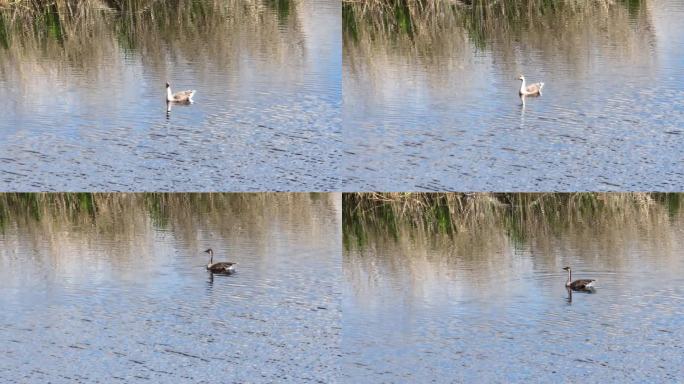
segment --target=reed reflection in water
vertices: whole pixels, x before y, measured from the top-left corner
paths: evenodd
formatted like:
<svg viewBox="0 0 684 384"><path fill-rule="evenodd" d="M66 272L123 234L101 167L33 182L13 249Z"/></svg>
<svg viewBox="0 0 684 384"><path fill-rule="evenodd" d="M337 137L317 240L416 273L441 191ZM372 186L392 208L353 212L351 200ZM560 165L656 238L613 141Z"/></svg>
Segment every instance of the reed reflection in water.
<svg viewBox="0 0 684 384"><path fill-rule="evenodd" d="M398 203L367 204L344 194L344 272L342 312L343 376L350 382L371 377L374 382L580 382L679 382L682 378L684 309L684 213L681 209L682 195L619 194L533 195L450 195L439 202L413 209L415 201L407 198ZM567 276L563 266L573 266L573 277L599 280L595 294L574 293L571 300L564 285ZM443 217L451 212L452 223Z"/></svg>
<svg viewBox="0 0 684 384"><path fill-rule="evenodd" d="M577 2L571 1L504 0L495 2L407 1L344 2L343 6L344 148L343 170L346 190L474 191L491 190L523 191L632 190L682 191L683 187L679 162L684 158L683 145L684 53L684 7L681 1L667 0ZM531 81L545 81L543 97L527 99L524 108L517 94L521 83L516 79L521 72Z"/></svg>
<svg viewBox="0 0 684 384"><path fill-rule="evenodd" d="M0 195L0 382L159 382L192 383L333 381L338 374L336 357L339 353L340 199L335 194L133 194ZM213 276L204 269L209 258L201 251L212 246L218 259L239 262L239 270L231 276Z"/></svg>
<svg viewBox="0 0 684 384"><path fill-rule="evenodd" d="M333 0L285 0L89 1L59 0L46 9L31 10L29 5L40 3L19 1L0 5L0 117L0 183L5 191L83 190L88 191L241 191L286 190L295 191L332 190L339 180L335 172L339 156L341 85L341 43L339 3ZM166 114L165 84L168 80L175 90L196 89L195 102L191 107L175 106Z"/></svg>

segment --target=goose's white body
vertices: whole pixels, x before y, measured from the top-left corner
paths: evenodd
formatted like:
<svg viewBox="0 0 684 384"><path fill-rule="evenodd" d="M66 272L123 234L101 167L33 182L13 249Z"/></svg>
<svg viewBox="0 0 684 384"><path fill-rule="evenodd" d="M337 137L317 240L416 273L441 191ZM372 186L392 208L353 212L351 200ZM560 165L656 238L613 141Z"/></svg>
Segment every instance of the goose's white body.
<svg viewBox="0 0 684 384"><path fill-rule="evenodd" d="M521 80L521 86L519 92L520 96L526 96L541 95L541 92L544 85L544 82L535 83L528 85L526 83L525 77L521 74L518 79Z"/></svg>
<svg viewBox="0 0 684 384"><path fill-rule="evenodd" d="M189 90L173 93L168 82L166 87L167 93L167 97L166 95L167 102L187 102L191 103L193 102L192 98L196 92L195 90Z"/></svg>

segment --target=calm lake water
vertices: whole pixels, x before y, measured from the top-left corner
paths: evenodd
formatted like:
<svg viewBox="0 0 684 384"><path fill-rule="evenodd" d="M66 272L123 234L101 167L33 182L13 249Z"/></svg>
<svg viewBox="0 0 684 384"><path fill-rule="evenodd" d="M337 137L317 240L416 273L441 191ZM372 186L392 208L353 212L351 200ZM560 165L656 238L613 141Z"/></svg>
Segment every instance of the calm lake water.
<svg viewBox="0 0 684 384"><path fill-rule="evenodd" d="M363 242L352 236L343 256L344 274L342 310L343 375L350 384L364 378L376 383L451 382L569 382L644 382L679 383L684 375L684 235L684 218L681 213L674 217L658 214L639 222L615 227L594 223L576 224L557 233L532 235L525 241L515 240L500 230L491 229L455 236L431 235L400 225L396 237L370 231ZM570 297L564 286L567 276L562 267L573 266L573 278L597 278L597 288L594 294L575 293Z"/></svg>
<svg viewBox="0 0 684 384"><path fill-rule="evenodd" d="M213 1L193 0L170 6L161 2L130 15L107 11L90 11L82 23L64 24L62 35L56 27L40 29L41 38L14 31L0 39L0 176L1 190L107 190L142 191L287 190L304 191L337 189L340 152L341 64L341 12L339 0L247 1ZM176 106L166 115L165 82L170 81L173 90L197 89L194 106Z"/></svg>
<svg viewBox="0 0 684 384"><path fill-rule="evenodd" d="M338 376L339 332L339 287L341 258L339 195L241 196L191 198L194 202L184 206L180 197L160 215L153 202L148 207L122 199L121 209L110 205L112 214L98 214L94 219L80 214L73 221L46 215L38 221L31 215L13 215L3 220L0 244L0 383L132 382L214 383L261 382L331 382ZM202 251L212 246L218 260L238 262L238 271L230 276L212 276L203 268L209 260Z"/></svg>
<svg viewBox="0 0 684 384"><path fill-rule="evenodd" d="M517 191L580 190L682 190L684 186L684 22L684 3L678 0L650 0L638 2L615 2L610 6L559 6L564 2L549 2L559 9L546 11L543 17L534 16L534 22L496 18L483 21L469 13L454 12L447 5L426 21L407 19L404 11L396 13L404 21L389 37L357 10L345 5L344 16L343 174L345 190L513 190ZM527 99L524 108L517 95L520 83L516 78L522 72L530 82L545 81L543 97Z"/></svg>

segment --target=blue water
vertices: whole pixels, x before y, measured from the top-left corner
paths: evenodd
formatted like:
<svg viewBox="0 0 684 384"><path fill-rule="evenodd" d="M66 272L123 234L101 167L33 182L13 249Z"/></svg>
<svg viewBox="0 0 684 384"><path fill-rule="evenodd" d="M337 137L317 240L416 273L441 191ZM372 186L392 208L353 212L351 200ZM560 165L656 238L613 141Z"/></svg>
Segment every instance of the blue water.
<svg viewBox="0 0 684 384"><path fill-rule="evenodd" d="M617 2L605 10L563 18L568 22L547 21L493 31L482 45L462 27L463 21L456 19L433 32L430 25L422 29L426 37L358 42L345 35L343 131L344 151L342 170L345 190L382 191L446 190L469 191L559 191L636 190L679 191L684 189L684 101L684 5L678 0L645 1L635 14L630 14L625 4ZM515 78L523 72L530 82L545 81L543 96L527 99L524 108L517 94L520 84ZM555 25L544 30L543 23Z"/></svg>
<svg viewBox="0 0 684 384"><path fill-rule="evenodd" d="M414 227L399 225L397 237L368 233L363 246L354 246L344 252L344 280L342 294L342 382L410 383L416 382L459 383L561 382L680 383L684 374L684 337L681 331L684 324L684 261L682 257L684 226L681 215L669 222L658 214L658 220L646 219L612 228L603 225L577 224L566 230L532 234L523 242L507 238L505 231L475 230L453 238L426 235ZM567 265L573 266L573 278L597 279L595 293L568 293L564 285L568 275L561 269Z"/></svg>
<svg viewBox="0 0 684 384"><path fill-rule="evenodd" d="M72 219L45 215L40 221L22 211L3 222L0 242L0 383L146 382L211 383L333 382L339 375L339 282L341 259L338 195L254 196L213 197L204 204L167 207L161 215L126 203L121 210L105 209L93 216L79 215ZM237 261L237 272L230 276L211 275L204 269L209 257L202 251L212 246L217 261Z"/></svg>
<svg viewBox="0 0 684 384"><path fill-rule="evenodd" d="M210 191L287 190L300 191L333 190L338 183L341 88L341 42L339 1L332 0L306 0L289 3L289 13L282 15L269 6L259 5L258 18L245 16L242 2L228 2L227 19L206 32L198 25L181 25L169 37L143 31L130 44L107 30L95 34L92 41L79 36L61 46L54 42L41 49L17 44L0 51L0 145L0 190L59 191ZM197 89L194 105L175 107L166 113L164 82L168 81L174 90Z"/></svg>

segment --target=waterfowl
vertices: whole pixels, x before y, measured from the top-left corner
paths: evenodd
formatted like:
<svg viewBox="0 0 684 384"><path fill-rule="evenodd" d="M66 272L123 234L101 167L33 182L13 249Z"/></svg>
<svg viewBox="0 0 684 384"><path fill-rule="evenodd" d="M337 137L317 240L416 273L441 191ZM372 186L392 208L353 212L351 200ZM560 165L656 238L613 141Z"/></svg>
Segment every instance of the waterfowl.
<svg viewBox="0 0 684 384"><path fill-rule="evenodd" d="M584 291L593 290L596 280L592 279L581 279L573 281L572 282L571 269L568 265L562 269L568 271L568 279L566 283L566 287L576 291Z"/></svg>
<svg viewBox="0 0 684 384"><path fill-rule="evenodd" d="M226 274L230 274L235 272L235 267L237 263L229 262L219 262L213 263L213 250L210 248L203 252L210 254L210 260L206 267L207 270L213 273Z"/></svg>
<svg viewBox="0 0 684 384"><path fill-rule="evenodd" d="M520 74L517 80L521 80L521 86L519 91L519 95L524 96L536 96L542 94L542 90L544 83L542 82L526 85L526 81L524 75Z"/></svg>
<svg viewBox="0 0 684 384"><path fill-rule="evenodd" d="M193 102L192 98L196 92L195 90L187 90L174 93L171 90L170 85L167 81L166 85L167 97L166 95L167 102L187 103L191 103Z"/></svg>

